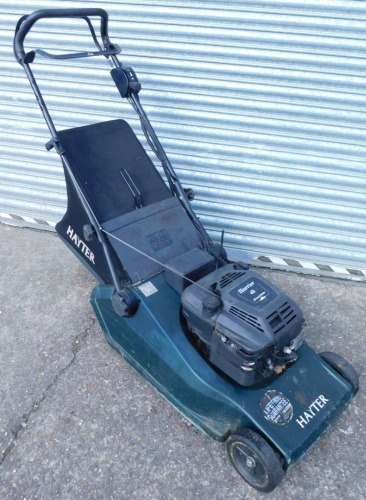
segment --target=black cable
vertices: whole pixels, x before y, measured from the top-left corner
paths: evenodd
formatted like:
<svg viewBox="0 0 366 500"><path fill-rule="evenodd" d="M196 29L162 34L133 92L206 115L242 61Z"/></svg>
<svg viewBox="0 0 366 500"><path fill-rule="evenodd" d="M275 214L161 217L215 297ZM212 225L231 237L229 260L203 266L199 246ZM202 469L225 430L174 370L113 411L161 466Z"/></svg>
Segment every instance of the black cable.
<svg viewBox="0 0 366 500"><path fill-rule="evenodd" d="M140 120L141 127L148 144L155 155L161 163L170 187L172 194L176 194L174 187L169 170L166 165L165 154L161 146L157 143L156 143L147 130L147 125L150 129L151 126L147 118L140 110L135 103L131 97L126 97L138 115ZM139 100L137 95L135 100Z"/></svg>
<svg viewBox="0 0 366 500"><path fill-rule="evenodd" d="M148 143L154 153L161 162L164 171L170 187L171 193L179 198L194 226L202 238L202 245L210 254L214 256L216 260L220 265L224 265L226 263L224 259L213 250L213 242L209 236L191 207L186 195L162 146L159 141L145 112L140 103L138 95L134 94L134 99L130 96L126 97L138 115L139 116L142 129Z"/></svg>

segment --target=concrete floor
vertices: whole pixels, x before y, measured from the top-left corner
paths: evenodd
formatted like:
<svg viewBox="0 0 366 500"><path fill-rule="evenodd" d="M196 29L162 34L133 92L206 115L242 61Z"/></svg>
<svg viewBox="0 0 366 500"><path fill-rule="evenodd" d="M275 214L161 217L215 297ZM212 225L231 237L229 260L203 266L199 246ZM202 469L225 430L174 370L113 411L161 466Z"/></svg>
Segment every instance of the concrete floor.
<svg viewBox="0 0 366 500"><path fill-rule="evenodd" d="M366 440L364 383L366 358L366 285L271 271L262 272L293 297L303 309L308 325L308 342L318 351L331 350L342 354L352 362L360 375L361 389L353 402L328 434L299 462L290 470L281 484L272 494L261 494L247 486L230 464L224 446L210 439L188 423L145 382L106 342L89 304L89 296L95 281L54 234L0 225L0 498L5 499L211 499L333 499L366 498L366 467L365 450Z"/></svg>

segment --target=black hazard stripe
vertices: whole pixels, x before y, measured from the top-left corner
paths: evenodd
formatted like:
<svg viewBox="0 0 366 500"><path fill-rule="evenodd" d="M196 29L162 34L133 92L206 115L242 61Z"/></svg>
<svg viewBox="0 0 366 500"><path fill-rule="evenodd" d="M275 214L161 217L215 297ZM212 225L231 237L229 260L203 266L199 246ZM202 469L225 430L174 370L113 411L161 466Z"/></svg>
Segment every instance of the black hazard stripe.
<svg viewBox="0 0 366 500"><path fill-rule="evenodd" d="M54 227L56 224L56 222L47 221L42 219L25 216L21 216L14 214L0 213L0 218L1 222L6 223L11 221L12 222L21 222L38 225L41 225L50 227Z"/></svg>
<svg viewBox="0 0 366 500"><path fill-rule="evenodd" d="M311 263L311 267L306 263L298 260L287 258L281 258L277 257L274 259L270 257L264 256L258 256L255 260L265 263L274 264L274 265L290 267L302 269L313 271L315 275L317 270L327 273L332 273L343 274L351 276L360 277L366 277L366 270L354 269L346 267L337 266L330 264L325 264Z"/></svg>

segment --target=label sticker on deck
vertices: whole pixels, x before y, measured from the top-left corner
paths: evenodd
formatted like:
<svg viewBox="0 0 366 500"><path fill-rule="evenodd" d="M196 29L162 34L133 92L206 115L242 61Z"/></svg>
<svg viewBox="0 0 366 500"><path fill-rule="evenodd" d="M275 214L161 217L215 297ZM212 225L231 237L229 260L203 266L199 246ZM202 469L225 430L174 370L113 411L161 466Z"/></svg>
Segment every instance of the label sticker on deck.
<svg viewBox="0 0 366 500"><path fill-rule="evenodd" d="M273 390L268 390L260 401L260 407L266 419L271 422L278 425L284 425L291 421L293 414L293 407L289 399L280 392Z"/></svg>
<svg viewBox="0 0 366 500"><path fill-rule="evenodd" d="M154 284L150 282L147 282L138 287L145 297L149 297L159 291L158 290L154 285Z"/></svg>

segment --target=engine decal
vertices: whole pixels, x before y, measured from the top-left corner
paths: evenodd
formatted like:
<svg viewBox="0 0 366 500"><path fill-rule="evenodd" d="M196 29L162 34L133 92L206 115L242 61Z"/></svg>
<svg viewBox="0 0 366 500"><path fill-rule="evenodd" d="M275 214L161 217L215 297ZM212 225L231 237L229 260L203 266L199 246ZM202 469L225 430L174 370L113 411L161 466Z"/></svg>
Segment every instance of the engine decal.
<svg viewBox="0 0 366 500"><path fill-rule="evenodd" d="M277 293L266 283L260 279L256 277L252 276L233 288L229 293L233 297L238 300L247 302L253 307L259 308L264 306L277 297Z"/></svg>

